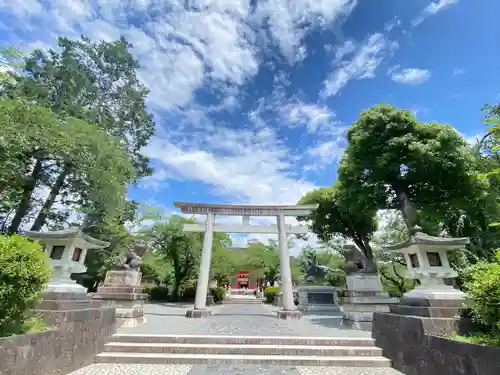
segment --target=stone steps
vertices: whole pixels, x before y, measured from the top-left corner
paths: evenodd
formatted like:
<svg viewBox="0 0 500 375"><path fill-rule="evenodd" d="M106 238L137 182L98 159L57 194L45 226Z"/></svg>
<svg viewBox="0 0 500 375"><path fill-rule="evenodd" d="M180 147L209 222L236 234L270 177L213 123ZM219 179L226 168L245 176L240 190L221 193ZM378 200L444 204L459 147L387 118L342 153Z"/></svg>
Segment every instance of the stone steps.
<svg viewBox="0 0 500 375"><path fill-rule="evenodd" d="M281 345L277 344L271 345L233 344L190 344L168 343L129 343L125 342L119 343L108 343L105 347L106 352L148 353L166 353L189 354L254 355L276 355L299 356L382 356L382 350L376 347L348 346L320 346L298 345Z"/></svg>
<svg viewBox="0 0 500 375"><path fill-rule="evenodd" d="M247 299L243 298L239 298L235 299L228 298L223 301L223 304L261 304L265 301L262 299L258 299L252 298L254 299L249 298Z"/></svg>
<svg viewBox="0 0 500 375"><path fill-rule="evenodd" d="M308 345L331 346L370 346L375 347L375 341L371 338L344 338L316 337L288 336L252 336L230 335L170 335L166 334L162 335L146 334L116 334L112 336L112 342L149 343L183 343L187 344L191 343L196 344L224 344L273 345Z"/></svg>
<svg viewBox="0 0 500 375"><path fill-rule="evenodd" d="M374 339L350 338L303 337L279 336L214 336L118 334L113 336L112 341L105 346L105 351L96 357L96 362L113 363L168 364L245 364L311 366L384 367L390 367L390 361L382 356L382 351L374 345Z"/></svg>
<svg viewBox="0 0 500 375"><path fill-rule="evenodd" d="M298 356L268 355L248 355L194 354L181 354L171 353L167 354L151 353L129 353L105 352L97 355L96 362L103 363L153 364L207 364L211 365L230 364L280 365L293 366L330 366L353 367L390 367L390 360L383 357L368 357L344 356L332 357Z"/></svg>

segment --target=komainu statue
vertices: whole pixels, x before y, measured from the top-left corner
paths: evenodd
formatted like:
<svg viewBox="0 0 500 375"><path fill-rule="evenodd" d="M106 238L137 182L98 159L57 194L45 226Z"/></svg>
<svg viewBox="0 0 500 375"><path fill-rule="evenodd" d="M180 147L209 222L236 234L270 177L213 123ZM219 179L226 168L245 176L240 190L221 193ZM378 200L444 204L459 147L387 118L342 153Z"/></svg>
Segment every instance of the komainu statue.
<svg viewBox="0 0 500 375"><path fill-rule="evenodd" d="M360 273L377 273L377 268L374 262L367 259L365 255L353 244L348 244L343 246L342 252L345 259L345 262L343 268L346 274L348 275Z"/></svg>
<svg viewBox="0 0 500 375"><path fill-rule="evenodd" d="M141 261L141 256L144 254L148 247L144 241L135 241L127 247L117 258L116 263L116 269L121 269L119 270L127 269L140 271Z"/></svg>

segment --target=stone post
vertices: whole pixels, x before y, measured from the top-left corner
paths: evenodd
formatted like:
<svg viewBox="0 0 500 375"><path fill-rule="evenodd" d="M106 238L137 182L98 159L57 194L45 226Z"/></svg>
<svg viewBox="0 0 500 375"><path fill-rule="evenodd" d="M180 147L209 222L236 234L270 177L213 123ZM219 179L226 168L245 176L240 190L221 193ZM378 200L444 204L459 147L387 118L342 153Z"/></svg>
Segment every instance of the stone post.
<svg viewBox="0 0 500 375"><path fill-rule="evenodd" d="M200 265L199 277L198 277L196 293L194 309L186 311L186 317L195 318L207 317L211 315L211 311L206 308L206 302L208 290L208 286L210 275L211 258L213 239L213 228L215 216L211 211L207 215L201 258Z"/></svg>
<svg viewBox="0 0 500 375"><path fill-rule="evenodd" d="M287 243L287 236L285 220L283 213L280 213L277 217L278 236L279 240L280 258L280 277L281 275L280 288L282 293L282 299L283 311L278 311L278 318L285 319L300 319L301 313L296 308L293 301L293 291L290 261Z"/></svg>

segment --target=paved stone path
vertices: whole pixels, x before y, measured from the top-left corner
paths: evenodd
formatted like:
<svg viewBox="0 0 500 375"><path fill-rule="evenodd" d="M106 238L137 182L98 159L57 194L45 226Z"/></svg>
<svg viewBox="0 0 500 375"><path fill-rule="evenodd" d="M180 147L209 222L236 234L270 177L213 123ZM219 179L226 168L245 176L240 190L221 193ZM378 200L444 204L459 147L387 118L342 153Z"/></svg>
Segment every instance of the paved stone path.
<svg viewBox="0 0 500 375"><path fill-rule="evenodd" d="M119 329L118 333L169 334L225 335L299 336L320 337L357 337L362 338L371 337L370 332L348 329L340 327L340 319L326 315L304 315L300 321L287 321L276 319L277 308L271 305L259 304L242 304L220 305L211 307L215 315L207 319L185 319L185 310L192 308L192 305L169 304L150 304L145 306L146 323L134 328L127 328Z"/></svg>
<svg viewBox="0 0 500 375"><path fill-rule="evenodd" d="M404 375L394 369L380 368L340 367L288 367L268 366L246 365L164 365L142 364L106 364L105 363L91 365L67 375Z"/></svg>
<svg viewBox="0 0 500 375"><path fill-rule="evenodd" d="M298 321L285 321L276 319L276 307L267 305L252 304L240 305L236 304L211 307L215 315L207 319L187 319L184 315L186 310L192 308L192 305L172 304L147 304L145 310L146 323L134 328L120 328L117 333L221 335L284 336L334 337L371 337L370 332L346 329L339 326L339 320L325 315L307 315ZM380 368L324 367L292 367L248 365L190 365L108 364L103 363L88 366L68 375L279 375L283 374L290 375L404 375L394 369Z"/></svg>

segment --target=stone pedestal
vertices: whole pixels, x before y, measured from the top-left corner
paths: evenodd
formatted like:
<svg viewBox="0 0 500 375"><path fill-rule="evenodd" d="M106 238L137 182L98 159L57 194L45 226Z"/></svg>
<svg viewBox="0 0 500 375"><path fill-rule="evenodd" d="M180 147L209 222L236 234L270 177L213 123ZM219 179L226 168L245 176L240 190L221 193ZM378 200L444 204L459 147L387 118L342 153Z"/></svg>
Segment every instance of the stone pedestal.
<svg viewBox="0 0 500 375"><path fill-rule="evenodd" d="M96 293L92 294L92 299L101 301L103 307L112 307L116 309L116 313L117 327L134 327L144 322L143 304L148 295L142 292L142 287L140 287L141 275L140 271L130 270L115 270L107 272L105 281L103 286L99 287Z"/></svg>
<svg viewBox="0 0 500 375"><path fill-rule="evenodd" d="M302 317L302 313L300 311L296 310L289 310L291 311L283 310L279 310L277 313L277 317L278 319L289 320L298 320Z"/></svg>
<svg viewBox="0 0 500 375"><path fill-rule="evenodd" d="M72 310L76 310L101 307L101 304L97 301L92 300L87 293L76 293L56 292L48 291L42 294L42 298L36 306L34 310L48 310L53 311Z"/></svg>
<svg viewBox="0 0 500 375"><path fill-rule="evenodd" d="M283 293L281 292L277 292L274 297L273 304L274 305L278 307L283 307L282 299Z"/></svg>
<svg viewBox="0 0 500 375"><path fill-rule="evenodd" d="M413 299L434 300L459 300L463 301L465 298L465 294L461 291L459 289L455 289L453 286L445 284L443 279L434 278L426 277L421 277L421 284L415 287L415 288L404 294L405 298Z"/></svg>
<svg viewBox="0 0 500 375"><path fill-rule="evenodd" d="M185 316L188 318L206 318L212 316L212 311L208 309L194 309L190 310L187 310Z"/></svg>
<svg viewBox="0 0 500 375"><path fill-rule="evenodd" d="M341 299L341 304L343 312L343 325L349 327L360 329L370 329L373 321L373 316L374 312L389 312L389 306L398 302L398 299L389 297L388 293L384 291L380 278L378 274L366 274L360 273L346 276L347 288L344 295Z"/></svg>
<svg viewBox="0 0 500 375"><path fill-rule="evenodd" d="M456 318L457 316L461 316L462 312L465 308L463 299L453 299L449 298L443 299L437 299L433 298L429 299L413 298L405 298L400 299L399 303L390 306L390 312L394 314L409 316L413 316L431 318Z"/></svg>
<svg viewBox="0 0 500 375"><path fill-rule="evenodd" d="M341 318L341 309L338 302L337 293L335 287L329 286L306 285L297 287L298 297L298 310L306 313L310 312L312 313L317 312L338 314Z"/></svg>

